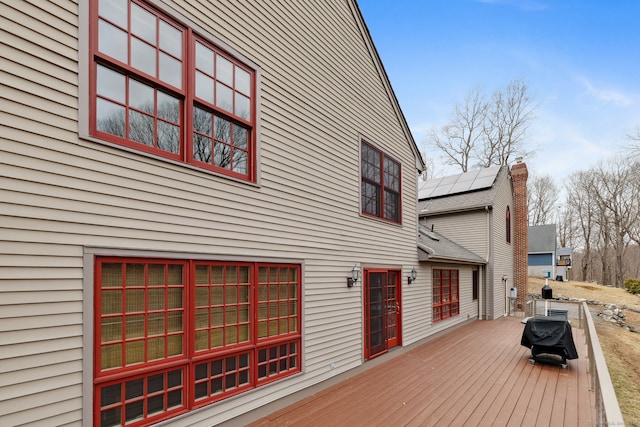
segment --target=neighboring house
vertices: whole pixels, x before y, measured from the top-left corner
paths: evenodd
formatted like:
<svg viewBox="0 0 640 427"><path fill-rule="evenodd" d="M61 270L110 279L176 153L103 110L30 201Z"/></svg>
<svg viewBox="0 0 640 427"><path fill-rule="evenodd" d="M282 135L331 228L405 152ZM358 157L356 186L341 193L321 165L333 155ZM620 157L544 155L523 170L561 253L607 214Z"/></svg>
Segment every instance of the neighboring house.
<svg viewBox="0 0 640 427"><path fill-rule="evenodd" d="M485 317L497 317L503 310L499 287L501 274L512 276L513 268L496 262L495 252L512 262L505 250L504 212L511 202L506 170L499 175L500 189L481 215L482 232L494 243L469 247L481 258L466 253L459 259L418 236L417 177L424 167L355 0L296 3L285 1L252 2L129 0L91 0L75 2L10 2L1 8L2 101L0 105L0 262L0 425L149 425L212 426L343 373L392 348L412 344L451 324L445 317L461 320L452 301L439 301L441 323L432 321L432 277L437 274L442 296L460 283L460 312L477 315L467 282L477 270L488 293ZM425 255L435 248L427 270L420 263L418 244ZM437 220L436 231L444 234L446 227Z"/></svg>
<svg viewBox="0 0 640 427"><path fill-rule="evenodd" d="M495 319L516 311L523 312L525 299L528 292L526 272L522 265L526 265L526 252L521 248L526 246L526 234L520 230L526 229L526 185L527 171L524 163L519 162L512 168L495 166L427 181L420 186L418 207L420 225L465 249L468 253L464 257L444 259L433 256L427 258L435 281L441 269L457 271L460 278L460 288L473 295L472 304L460 318L448 320L453 324L475 315L482 319ZM511 288L517 289L517 301L511 301ZM436 294L434 298L434 307L438 299Z"/></svg>
<svg viewBox="0 0 640 427"><path fill-rule="evenodd" d="M556 271L555 267L556 261L556 224L528 226L528 272L529 276L533 277L550 278L555 279L556 275Z"/></svg>
<svg viewBox="0 0 640 427"><path fill-rule="evenodd" d="M556 248L556 270L555 277L557 278L561 277L563 281L572 280L572 248L558 247L560 248Z"/></svg>

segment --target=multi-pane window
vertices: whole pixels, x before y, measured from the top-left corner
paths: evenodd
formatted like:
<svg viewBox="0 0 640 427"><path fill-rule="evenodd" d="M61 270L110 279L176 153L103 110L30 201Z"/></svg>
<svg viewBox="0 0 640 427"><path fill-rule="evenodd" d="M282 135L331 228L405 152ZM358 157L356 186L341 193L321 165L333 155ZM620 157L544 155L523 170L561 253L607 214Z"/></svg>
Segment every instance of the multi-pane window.
<svg viewBox="0 0 640 427"><path fill-rule="evenodd" d="M361 199L362 213L399 223L401 212L401 182L400 177L401 171L400 164L372 146L363 142L361 148Z"/></svg>
<svg viewBox="0 0 640 427"><path fill-rule="evenodd" d="M459 271L455 270L433 269L432 302L433 321L436 322L450 317L459 315Z"/></svg>
<svg viewBox="0 0 640 427"><path fill-rule="evenodd" d="M300 371L300 267L295 265L248 263L228 263L189 260L124 259L97 258L95 272L95 424L103 426L134 425L148 425Z"/></svg>
<svg viewBox="0 0 640 427"><path fill-rule="evenodd" d="M107 141L246 180L255 180L255 71L206 41L194 35L191 30L140 0L93 0L92 35L91 134Z"/></svg>

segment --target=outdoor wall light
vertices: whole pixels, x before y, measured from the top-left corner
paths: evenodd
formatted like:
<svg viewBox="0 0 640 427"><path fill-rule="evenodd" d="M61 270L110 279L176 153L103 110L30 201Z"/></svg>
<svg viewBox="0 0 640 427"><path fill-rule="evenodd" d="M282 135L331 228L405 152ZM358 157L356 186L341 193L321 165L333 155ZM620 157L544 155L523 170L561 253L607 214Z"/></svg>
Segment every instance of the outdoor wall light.
<svg viewBox="0 0 640 427"><path fill-rule="evenodd" d="M358 281L360 277L360 268L356 265L355 264L353 268L351 271L351 277L347 277L347 285L349 288L354 286Z"/></svg>
<svg viewBox="0 0 640 427"><path fill-rule="evenodd" d="M417 272L415 268L416 267L412 268L412 269L408 278L408 283L409 285L413 283L416 279L417 275Z"/></svg>
<svg viewBox="0 0 640 427"><path fill-rule="evenodd" d="M506 284L507 280L507 276L505 275L503 275L502 278L502 282Z"/></svg>

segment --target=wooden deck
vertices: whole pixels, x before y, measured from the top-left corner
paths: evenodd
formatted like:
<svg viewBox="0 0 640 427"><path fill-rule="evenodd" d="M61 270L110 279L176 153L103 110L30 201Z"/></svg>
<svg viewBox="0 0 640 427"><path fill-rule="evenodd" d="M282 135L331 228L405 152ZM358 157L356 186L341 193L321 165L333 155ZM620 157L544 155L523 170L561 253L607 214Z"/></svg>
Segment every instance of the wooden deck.
<svg viewBox="0 0 640 427"><path fill-rule="evenodd" d="M276 426L543 426L584 426L595 425L595 397L589 386L587 353L583 331L574 327L573 336L580 359L568 361L567 370L555 365L529 362L530 351L519 344L524 326L517 317L492 321L477 321L469 323L365 370L356 375L278 410L262 417L249 425L253 427Z"/></svg>

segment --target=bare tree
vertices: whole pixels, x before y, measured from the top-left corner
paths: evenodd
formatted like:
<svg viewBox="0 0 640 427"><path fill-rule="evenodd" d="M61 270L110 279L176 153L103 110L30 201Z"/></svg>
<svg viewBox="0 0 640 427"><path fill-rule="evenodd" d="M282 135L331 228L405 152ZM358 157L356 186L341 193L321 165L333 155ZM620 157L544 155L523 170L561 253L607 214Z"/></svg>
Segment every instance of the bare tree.
<svg viewBox="0 0 640 427"><path fill-rule="evenodd" d="M581 275L583 280L593 280L591 272L593 237L594 220L593 197L591 186L591 182L593 179L593 174L586 171L580 171L570 175L567 181L567 199L566 204L570 207L573 214L572 217L579 232L575 247L581 247L582 251L581 264Z"/></svg>
<svg viewBox="0 0 640 427"><path fill-rule="evenodd" d="M581 265L581 280L595 280L609 285L622 286L625 278L636 274L640 267L640 220L640 198L640 163L629 157L617 157L601 163L597 166L590 169L572 174L567 181L566 188L567 194L566 211L572 213L567 215L567 221L575 232L574 244L575 261Z"/></svg>
<svg viewBox="0 0 640 427"><path fill-rule="evenodd" d="M634 202L635 202L632 208L631 217L640 218L640 200L638 199L640 194L640 161L635 161L630 167L630 180L629 184L631 188L632 197ZM640 246L640 220L632 221L629 231L629 238L638 246Z"/></svg>
<svg viewBox="0 0 640 427"><path fill-rule="evenodd" d="M429 143L443 154L446 164L459 166L462 172L468 171L471 166L488 167L494 165L507 165L512 157L530 154L525 148L525 143L529 126L534 117L535 106L528 92L528 86L524 81L514 80L504 88L496 90L488 101L481 88L477 87L471 90L462 103L456 105L449 122L439 129L431 129L429 136Z"/></svg>
<svg viewBox="0 0 640 427"><path fill-rule="evenodd" d="M609 179L603 180L605 193L601 196L606 200L605 208L613 225L613 244L615 252L615 286L622 287L624 282L623 271L623 259L630 242L630 233L637 221L638 207L638 195L634 180L634 165L629 162L627 158L612 159L607 166L608 171L605 176Z"/></svg>
<svg viewBox="0 0 640 427"><path fill-rule="evenodd" d="M491 104L488 108L487 117L483 126L484 142L482 151L478 153L479 165L487 167L494 165L508 165L510 157L519 156L525 156L530 153L525 150L524 144L526 139L529 126L534 117L535 107L531 98L528 93L528 86L526 82L519 80L514 80L503 89L499 89L494 92Z"/></svg>
<svg viewBox="0 0 640 427"><path fill-rule="evenodd" d="M425 168L420 177L423 181L427 181L435 177L435 163L433 157L429 157L427 148L429 143L427 141L423 141L420 153L425 164Z"/></svg>
<svg viewBox="0 0 640 427"><path fill-rule="evenodd" d="M430 131L429 138L432 145L444 154L446 164L459 166L463 172L468 172L469 163L477 143L481 140L483 124L486 118L488 106L481 88L476 87L468 94L463 103L456 105L448 124L444 125L439 131L434 128Z"/></svg>
<svg viewBox="0 0 640 427"><path fill-rule="evenodd" d="M574 208L568 203L558 209L557 220L556 220L558 235L558 242L561 248L573 248L576 246L578 233L577 223L575 219L575 215Z"/></svg>
<svg viewBox="0 0 640 427"><path fill-rule="evenodd" d="M636 159L640 159L640 125L634 128L631 132L627 134L627 138L630 142L624 145L623 147L630 157L632 157Z"/></svg>
<svg viewBox="0 0 640 427"><path fill-rule="evenodd" d="M539 176L532 173L533 176L527 181L527 195L529 211L529 225L541 225L550 223L553 219L553 214L556 208L556 204L558 196L558 189L550 175Z"/></svg>

